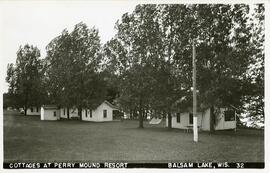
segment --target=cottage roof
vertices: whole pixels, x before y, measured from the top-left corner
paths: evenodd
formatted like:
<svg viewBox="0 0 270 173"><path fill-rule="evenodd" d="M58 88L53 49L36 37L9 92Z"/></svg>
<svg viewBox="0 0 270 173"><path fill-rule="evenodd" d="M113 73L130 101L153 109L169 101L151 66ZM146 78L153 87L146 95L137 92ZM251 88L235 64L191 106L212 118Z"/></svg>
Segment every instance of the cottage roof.
<svg viewBox="0 0 270 173"><path fill-rule="evenodd" d="M114 109L119 109L119 108L108 101L106 100L103 101L98 103L99 102L95 103L92 107L89 108L94 109L98 108L102 103L108 104L107 105ZM60 107L56 105L43 105L41 106L45 109L59 109L61 106ZM74 107L73 105L73 109L76 109L75 105ZM87 108L86 106L85 108Z"/></svg>
<svg viewBox="0 0 270 173"><path fill-rule="evenodd" d="M112 104L106 100L102 103L105 103L111 107L115 109L120 109L118 107Z"/></svg>
<svg viewBox="0 0 270 173"><path fill-rule="evenodd" d="M43 105L42 107L47 110L52 109L57 109L59 108L55 105Z"/></svg>

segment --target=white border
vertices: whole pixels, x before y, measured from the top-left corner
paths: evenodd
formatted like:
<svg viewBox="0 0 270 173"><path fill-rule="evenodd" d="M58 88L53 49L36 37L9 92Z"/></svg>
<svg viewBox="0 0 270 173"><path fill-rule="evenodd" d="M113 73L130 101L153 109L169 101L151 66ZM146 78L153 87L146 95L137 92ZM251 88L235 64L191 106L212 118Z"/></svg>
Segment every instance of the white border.
<svg viewBox="0 0 270 173"><path fill-rule="evenodd" d="M270 171L269 156L269 147L266 146L270 146L269 139L269 123L270 117L268 116L269 110L268 101L269 103L269 92L268 88L270 87L269 78L270 72L269 67L270 43L269 39L270 23L270 18L269 14L270 10L270 1L264 0L209 0L162 0L151 0L153 1L139 0L134 1L132 0L113 0L117 3L125 3L125 2L138 4L143 3L141 4L167 3L215 3L243 3L248 4L261 3L265 3L265 29L266 33L265 38L265 96L265 143L265 169L245 169L241 170L233 169L175 169L66 169L63 171L70 172L90 172L88 171L95 172L142 172L195 172L200 171L200 173L209 172L243 172L247 173L252 172L265 172L265 173ZM16 171L21 172L46 172L50 171L57 172L62 172L64 169L27 169L13 170L3 169L3 107L3 85L1 85L0 89L1 93L0 100L0 125L2 129L0 133L1 146L0 153L2 153L2 157L0 157L0 171L7 172L12 172ZM30 5L34 3L57 4L66 3L79 3L90 2L88 1L67 1L61 0L55 1L51 0L43 1L24 1L15 0L11 1L0 1L0 6L3 4L14 4L21 3L25 4ZM6 75L6 69L0 69L1 77ZM90 1L97 3L105 3L109 0L101 0L99 1ZM3 44L0 40L0 53L3 48ZM0 21L0 23L0 33L2 26ZM2 61L0 61L1 66L2 68ZM4 84L4 80L0 83Z"/></svg>

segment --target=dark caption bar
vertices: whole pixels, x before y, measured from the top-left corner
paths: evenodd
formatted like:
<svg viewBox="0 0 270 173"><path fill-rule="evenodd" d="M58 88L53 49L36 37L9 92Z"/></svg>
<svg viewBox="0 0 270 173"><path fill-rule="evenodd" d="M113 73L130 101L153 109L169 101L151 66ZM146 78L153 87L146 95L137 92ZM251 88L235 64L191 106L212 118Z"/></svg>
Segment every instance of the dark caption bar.
<svg viewBox="0 0 270 173"><path fill-rule="evenodd" d="M138 163L116 162L106 162L102 163L84 162L79 163L65 162L40 163L34 162L30 163L18 162L9 162L11 163L4 162L3 167L5 169L70 169L74 168L87 169L108 168L110 169L133 168L152 168L175 169L190 169L194 168L199 169L220 169L218 168L225 169L263 169L265 166L264 162L237 162L233 163L229 162L208 162L200 163L180 162L158 163Z"/></svg>

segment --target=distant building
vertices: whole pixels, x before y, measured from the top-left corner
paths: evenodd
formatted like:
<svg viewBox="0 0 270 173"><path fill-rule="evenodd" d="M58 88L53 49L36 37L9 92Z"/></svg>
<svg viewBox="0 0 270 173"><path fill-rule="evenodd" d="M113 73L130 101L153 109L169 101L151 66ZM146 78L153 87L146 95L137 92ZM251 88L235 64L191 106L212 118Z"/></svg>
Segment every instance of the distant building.
<svg viewBox="0 0 270 173"><path fill-rule="evenodd" d="M235 111L227 108L220 108L219 112L216 114L215 119L214 118L215 123L214 130L219 130L236 129L236 115ZM189 111L179 112L174 113L172 117L172 128L185 129L187 129L193 126L193 117L192 110ZM208 131L210 130L210 119L211 113L210 108L208 108L204 110L199 110L197 113L199 130ZM166 120L166 126L168 126L168 117Z"/></svg>
<svg viewBox="0 0 270 173"><path fill-rule="evenodd" d="M94 109L92 110L87 109L83 109L82 114L82 120L85 121L103 122L108 121L113 121L115 119L120 118L116 116L120 115L117 113L119 112L118 108L107 101L105 101L102 103Z"/></svg>
<svg viewBox="0 0 270 173"><path fill-rule="evenodd" d="M40 108L41 107L33 107L35 106L28 108L26 114L29 115L36 115L40 116L41 115Z"/></svg>
<svg viewBox="0 0 270 173"><path fill-rule="evenodd" d="M117 119L121 119L121 114L118 108L107 101L106 100L100 104L95 108L91 110L92 109L89 109L83 108L81 113L83 122L84 121L103 122L108 121L112 121ZM72 107L74 108L58 108L57 106L51 105L46 105L41 107L41 120L53 120L68 119L79 119L79 113L78 108Z"/></svg>
<svg viewBox="0 0 270 173"><path fill-rule="evenodd" d="M60 111L57 106L53 105L43 105L41 108L41 120L60 120Z"/></svg>

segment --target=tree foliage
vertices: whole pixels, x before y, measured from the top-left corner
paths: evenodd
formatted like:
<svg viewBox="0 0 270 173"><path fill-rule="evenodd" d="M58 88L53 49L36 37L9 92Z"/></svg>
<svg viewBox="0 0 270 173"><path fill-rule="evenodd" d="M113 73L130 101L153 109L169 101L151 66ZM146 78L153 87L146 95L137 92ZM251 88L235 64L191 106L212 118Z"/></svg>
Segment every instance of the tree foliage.
<svg viewBox="0 0 270 173"><path fill-rule="evenodd" d="M191 106L191 94L190 89L192 85L192 40L196 41L198 80L199 99L200 107L204 108L209 107L232 107L238 110L243 110L243 98L251 94L251 89L252 85L251 80L245 77L251 65L254 61L253 53L254 49L252 39L254 36L249 16L250 10L249 6L244 4L226 5L228 4L198 4L190 5L178 4L152 5L138 5L131 14L126 13L116 25L117 33L115 38L109 43L122 50L115 49L111 53L110 57L114 57L114 62L122 67L120 87L120 101L129 109L152 109L166 111L169 117L174 108L185 107ZM262 53L262 49L257 48L258 52ZM260 39L257 44L264 42ZM262 7L256 11L262 11ZM256 60L260 61L260 55ZM263 21L262 17L256 16ZM256 29L260 31L261 33L263 29ZM121 59L118 57L121 53ZM259 26L263 26L260 22ZM260 89L257 91L264 91Z"/></svg>
<svg viewBox="0 0 270 173"><path fill-rule="evenodd" d="M265 9L263 4L256 4L255 7L254 12L252 16L251 22L252 38L251 42L252 44L252 50L251 52L252 58L249 65L249 69L247 71L245 76L246 80L250 82L251 84L249 88L249 93L243 98L242 102L245 103L244 108L244 112L249 120L251 120L253 126L257 127L258 125L263 126L264 122L264 70L265 62L264 64L265 54L264 50L265 46L265 13L264 15Z"/></svg>
<svg viewBox="0 0 270 173"><path fill-rule="evenodd" d="M83 107L92 108L96 106L105 96L104 91L106 86L103 78L99 71L100 69L99 65L101 61L100 50L101 49L100 38L98 34L98 30L94 28L88 28L86 24L80 23L75 26L73 31L69 33L67 30L64 30L61 35L52 40L47 47L47 55L46 59L47 67L46 71L47 81L47 85L49 88L49 94L53 104L70 107L75 106L79 108L79 112Z"/></svg>
<svg viewBox="0 0 270 173"><path fill-rule="evenodd" d="M34 104L38 106L42 102L39 98L44 97L43 102L69 107L76 106L80 110L84 107L92 109L105 99L116 102L123 110L139 118L139 127L143 127L143 120L149 114L158 114L167 115L170 129L172 114L179 111L185 111L192 105L192 42L195 41L197 56L197 83L199 108L209 108L230 107L244 113L255 122L264 122L264 4L254 5L256 9L251 9L249 5L243 4L138 4L132 13L125 13L116 23L115 28L117 32L115 36L102 46L97 28L89 28L82 22L77 24L71 32L65 29L60 35L52 40L46 47L47 55L45 59L39 60L40 53L37 48L27 45L19 48L16 65L9 63L6 80L9 84L9 93L20 98L18 102L26 107Z"/></svg>
<svg viewBox="0 0 270 173"><path fill-rule="evenodd" d="M40 50L36 47L26 44L24 47L20 46L19 50L17 51L17 55L16 64L9 64L8 67L6 80L9 84L9 93L15 97L16 97L15 102L16 107L23 107L25 111L26 116L26 110L31 106L40 106L43 102L44 93L44 89L42 83L42 79L43 73L42 68L43 68L40 58L39 60L40 54Z"/></svg>

